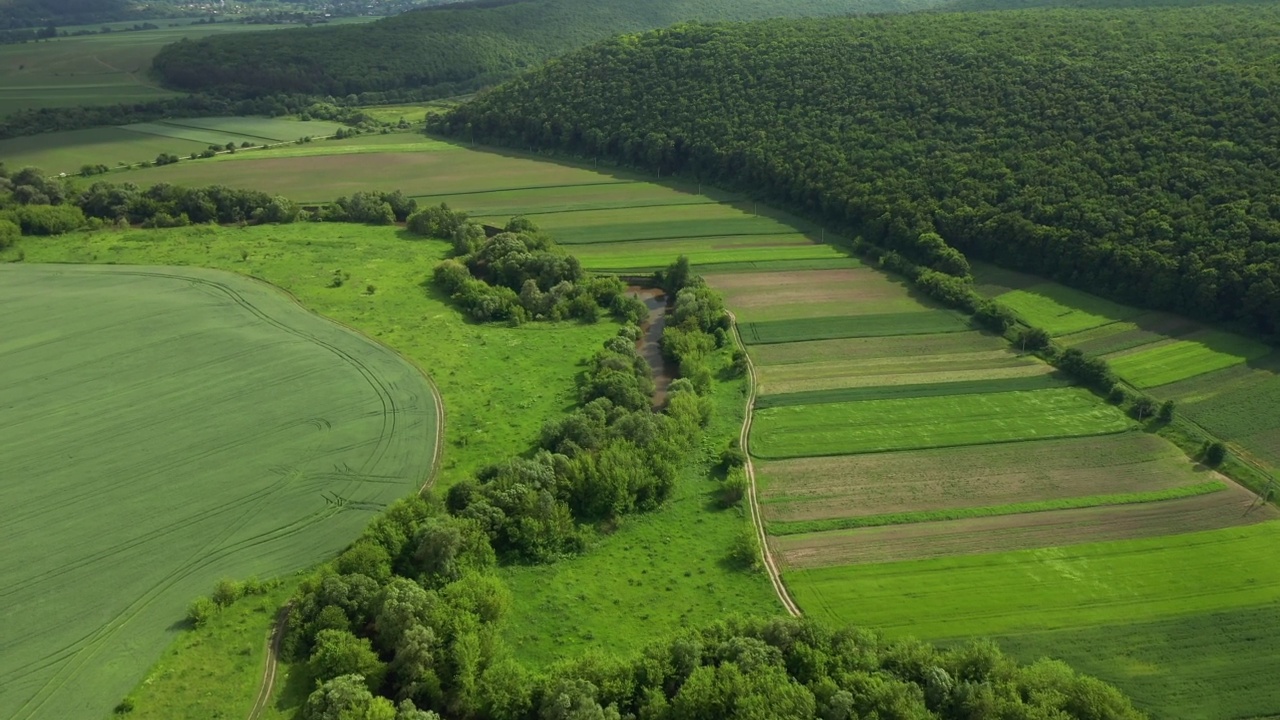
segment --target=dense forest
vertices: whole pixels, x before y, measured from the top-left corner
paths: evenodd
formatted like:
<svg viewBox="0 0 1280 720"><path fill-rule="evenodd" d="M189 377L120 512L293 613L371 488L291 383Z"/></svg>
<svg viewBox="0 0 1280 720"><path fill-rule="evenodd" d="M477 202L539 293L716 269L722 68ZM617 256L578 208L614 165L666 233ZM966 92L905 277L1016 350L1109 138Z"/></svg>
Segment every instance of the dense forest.
<svg viewBox="0 0 1280 720"><path fill-rule="evenodd" d="M604 157L667 174L675 171L754 192L819 220L863 234L867 240L941 271L967 275L964 259L945 252L947 247L1128 302L1215 320L1241 321L1269 334L1280 327L1280 196L1274 183L1280 164L1280 67L1275 60L1280 8L1273 4L1106 11L1041 10L994 13L937 13L815 21L779 20L720 26L693 25L611 40L552 63L458 109L436 123L439 130L478 140Z"/></svg>
<svg viewBox="0 0 1280 720"><path fill-rule="evenodd" d="M456 94L489 85L564 52L619 33L639 31L691 20L744 20L780 16L817 16L849 13L903 11L935 6L943 0L795 0L785 3L768 0L526 0L515 2L484 1L414 11L368 24L298 30L264 37L254 33L215 37L177 43L162 50L152 64L166 85L180 90L207 92L238 98L288 93L339 96L405 89L433 89L435 97Z"/></svg>

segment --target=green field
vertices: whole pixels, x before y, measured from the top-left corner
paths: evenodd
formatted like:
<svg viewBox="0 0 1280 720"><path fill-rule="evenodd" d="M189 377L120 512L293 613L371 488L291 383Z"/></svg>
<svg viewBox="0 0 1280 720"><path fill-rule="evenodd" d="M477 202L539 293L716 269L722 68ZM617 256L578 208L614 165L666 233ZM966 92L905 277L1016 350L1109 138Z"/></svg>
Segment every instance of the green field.
<svg viewBox="0 0 1280 720"><path fill-rule="evenodd" d="M386 503L413 491L429 477L437 422L430 389L417 368L381 346L305 311L267 285L226 273L176 268L45 267L21 264L0 266L0 293L9 312L0 352L5 358L0 394L1 451L7 466L0 499L7 508L5 561L0 562L0 593L11 629L0 664L6 683L0 698L0 715L17 718L97 715L123 696L166 644L189 601L222 576L272 576L309 566L343 548Z"/></svg>
<svg viewBox="0 0 1280 720"><path fill-rule="evenodd" d="M152 161L162 152L186 158L192 152L200 153L212 145L240 144L247 142L257 145L293 140L306 135L325 136L333 134L341 126L327 122L301 122L294 120L263 118L223 118L219 117L162 121L129 125L50 133L35 136L0 140L0 156L10 168L36 167L51 173L75 173L84 165L102 164L112 168ZM113 174L104 179L115 181L123 176ZM200 159L199 163L208 163L211 159Z"/></svg>
<svg viewBox="0 0 1280 720"><path fill-rule="evenodd" d="M306 307L362 330L427 369L440 387L447 415L441 485L447 486L498 458L525 451L547 419L559 416L575 397L573 381L579 360L617 331L610 322L596 325L531 323L518 328L468 324L448 302L424 292L419 285L431 266L448 252L447 243L415 241L396 229L333 224L301 224L240 229L200 227L158 231L105 232L23 241L27 262L54 261L185 264L218 267L261 277L295 294ZM609 563L634 556L636 543L656 544L678 535L698 547L681 560L688 571L651 588L670 607L680 607L686 618L706 619L723 612L773 606L764 576L735 572L718 565L699 574L700 557L718 563L717 544L739 530L745 520L735 511L712 510L708 495L717 484L700 476L684 474L671 511L633 518L585 557L565 563L562 571L574 582L601 573L595 551ZM522 592L539 592L546 599L522 608L506 631L522 655L532 658L550 657L584 645L639 644L656 618L629 617L621 623L607 598L616 586L628 586L634 574L615 572L585 591L591 603L564 596L563 588L545 585L547 568L515 568L505 578ZM724 426L736 427L741 409L741 384L722 384L716 396L722 412L704 450L709 458L726 442ZM565 608L571 608L579 626L591 629L593 638L563 633ZM684 543L670 542L658 551L657 559L680 556ZM328 288L334 270L340 268L352 275L342 288ZM191 590L191 595L208 592L208 585Z"/></svg>
<svg viewBox="0 0 1280 720"><path fill-rule="evenodd" d="M1087 391L1074 388L1058 388L1023 392L878 400L769 408L758 412L752 429L751 450L758 457L770 459L847 454L1105 434L1127 430L1133 424L1116 408L1103 404Z"/></svg>
<svg viewBox="0 0 1280 720"><path fill-rule="evenodd" d="M1154 346L1107 357L1113 370L1120 376L1139 388L1157 387L1259 358L1271 352L1269 347L1240 336L1216 331L1201 331L1179 340L1171 340Z"/></svg>
<svg viewBox="0 0 1280 720"><path fill-rule="evenodd" d="M970 329L966 319L957 313L939 310L871 315L824 317L745 323L741 327L743 341L749 345L847 338L934 334L965 331Z"/></svg>
<svg viewBox="0 0 1280 720"><path fill-rule="evenodd" d="M740 271L754 272L761 266L800 269L839 267L857 267L858 263L833 246L815 243L805 235L793 233L762 238L757 236L730 236L706 238L609 243L575 246L573 250L586 268L602 271L650 271L667 266L671 258L685 255L700 272L724 271L725 264L737 265Z"/></svg>
<svg viewBox="0 0 1280 720"><path fill-rule="evenodd" d="M1133 317L1141 311L1124 306L1053 283L1044 283L1022 290L1016 290L996 296L997 300L1012 309L1023 320L1031 326L1041 328L1056 336L1077 332Z"/></svg>
<svg viewBox="0 0 1280 720"><path fill-rule="evenodd" d="M1227 490L1228 486L1221 480L1211 480L1202 483L1148 492L1126 493L1031 501L991 506L972 506L959 508L865 515L827 519L768 523L768 532L773 536L796 535L873 527L976 518L983 518L1062 510L1149 503L1206 495Z"/></svg>
<svg viewBox="0 0 1280 720"><path fill-rule="evenodd" d="M947 638L1018 633L1148 620L1273 603L1280 589L1280 567L1269 560L1280 537L1280 521L1249 526L1139 540L885 564L823 568L787 573L787 581L801 605L834 620L874 626L895 637L909 634L922 638ZM1011 590L993 594L995 587Z"/></svg>
<svg viewBox="0 0 1280 720"><path fill-rule="evenodd" d="M689 238L708 238L732 235L769 237L794 233L794 226L769 217L759 216L727 203L675 204L642 204L620 208L558 212L526 213L541 229L550 233L561 243L567 245ZM481 222L504 222L508 216L476 217Z"/></svg>
<svg viewBox="0 0 1280 720"><path fill-rule="evenodd" d="M807 391L763 396L757 399L755 407L761 409L802 405L812 405L873 400L922 398L1037 390L1070 386L1070 380L1050 374L1041 374L1024 377L1000 378L934 383L883 385Z"/></svg>
<svg viewBox="0 0 1280 720"><path fill-rule="evenodd" d="M1146 622L1140 620L1046 632L999 636L995 638L1005 652L1027 663L1044 656L1062 659L1078 670L1116 683L1133 699L1136 706L1156 717L1183 720L1220 720L1224 718L1257 718L1273 716L1278 708L1272 682L1260 679L1280 676L1280 653L1275 653L1273 629L1280 626L1280 603L1275 602L1220 611L1182 615Z"/></svg>
<svg viewBox="0 0 1280 720"><path fill-rule="evenodd" d="M225 23L191 25L191 19L150 21L162 27L157 30L122 32L62 38L46 41L0 46L0 116L22 109L146 101L178 94L160 88L148 75L151 59L165 45L186 38L193 39L228 33L279 30L280 26ZM374 18L352 18L351 21L366 21ZM166 27L175 22L179 27Z"/></svg>

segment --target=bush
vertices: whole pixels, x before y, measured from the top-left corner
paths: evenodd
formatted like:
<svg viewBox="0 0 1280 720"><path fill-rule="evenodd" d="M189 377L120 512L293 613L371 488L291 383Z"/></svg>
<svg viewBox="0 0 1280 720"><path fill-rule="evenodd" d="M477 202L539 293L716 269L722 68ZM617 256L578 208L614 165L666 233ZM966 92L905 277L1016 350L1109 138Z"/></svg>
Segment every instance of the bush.
<svg viewBox="0 0 1280 720"><path fill-rule="evenodd" d="M745 472L741 466L731 471L721 485L719 493L720 506L727 508L737 505L746 497L749 484Z"/></svg>
<svg viewBox="0 0 1280 720"><path fill-rule="evenodd" d="M1128 399L1128 394L1122 385L1116 382L1110 389L1107 396L1107 401L1116 405L1123 405Z"/></svg>
<svg viewBox="0 0 1280 720"><path fill-rule="evenodd" d="M85 215L78 207L71 205L23 205L5 212L9 220L19 225L24 235L56 235L77 230L85 224Z"/></svg>
<svg viewBox="0 0 1280 720"><path fill-rule="evenodd" d="M747 570L759 570L762 566L760 545L754 527L743 529L734 539L731 544L728 559L733 566Z"/></svg>
<svg viewBox="0 0 1280 720"><path fill-rule="evenodd" d="M240 583L233 580L224 578L216 584L211 598L214 604L222 608L230 606L243 595L243 589Z"/></svg>
<svg viewBox="0 0 1280 720"><path fill-rule="evenodd" d="M741 467L745 466L747 459L746 453L739 447L735 440L734 444L722 451L719 458L719 465L721 469L727 473Z"/></svg>
<svg viewBox="0 0 1280 720"><path fill-rule="evenodd" d="M187 619L194 628L203 628L218 610L218 605L208 597L201 596L193 600L189 606L187 612Z"/></svg>
<svg viewBox="0 0 1280 720"><path fill-rule="evenodd" d="M1175 408L1175 402L1172 400L1166 400L1159 406L1158 416L1161 421L1168 422L1173 419Z"/></svg>
<svg viewBox="0 0 1280 720"><path fill-rule="evenodd" d="M0 219L0 250L6 249L14 244L21 235L21 228L16 224L8 220Z"/></svg>
<svg viewBox="0 0 1280 720"><path fill-rule="evenodd" d="M1217 467L1223 463L1227 456L1227 449L1224 443L1218 441L1214 441L1206 444L1203 450L1203 459L1206 465L1213 467Z"/></svg>

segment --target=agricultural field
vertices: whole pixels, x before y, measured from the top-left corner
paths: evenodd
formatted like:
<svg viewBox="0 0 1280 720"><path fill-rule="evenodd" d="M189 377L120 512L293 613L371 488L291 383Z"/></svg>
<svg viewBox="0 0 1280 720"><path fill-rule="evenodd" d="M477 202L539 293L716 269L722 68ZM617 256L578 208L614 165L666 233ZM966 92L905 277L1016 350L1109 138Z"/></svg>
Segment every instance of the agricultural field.
<svg viewBox="0 0 1280 720"><path fill-rule="evenodd" d="M418 369L384 347L312 314L263 283L224 273L194 269L16 265L0 266L0 292L9 311L0 352L5 358L0 404L7 479L0 496L8 510L0 585L10 629L0 666L7 683L0 695L0 715L15 718L83 716L110 707L124 695L170 639L189 602L224 575L270 577L308 566L342 549L385 504L414 491L430 476L436 435L436 411L430 388Z"/></svg>
<svg viewBox="0 0 1280 720"><path fill-rule="evenodd" d="M244 142L259 145L290 141L309 135L328 136L336 132L340 125L321 121L302 122L293 120L266 118L215 117L164 121L51 133L29 137L0 140L0 156L10 168L36 167L51 173L76 173L84 165L102 164L111 168L152 161L162 152L185 158L192 153L201 153L211 145L225 146L228 142L240 147ZM118 176L113 174L104 179L115 181Z"/></svg>
<svg viewBox="0 0 1280 720"><path fill-rule="evenodd" d="M1234 450L1265 468L1280 468L1280 353L1260 342L1171 315L1128 308L1024 275L979 264L974 268L979 290L1003 303L1035 288L1039 298L1055 298L1063 317L1087 316L1101 320L1090 328L1059 335L1057 342L1106 359L1118 377L1158 399L1176 401L1180 415L1233 444Z"/></svg>
<svg viewBox="0 0 1280 720"><path fill-rule="evenodd" d="M519 328L466 323L448 302L424 292L419 285L431 266L448 252L447 243L416 240L396 229L323 224L241 228L198 227L155 231L103 232L23 243L27 262L138 263L216 267L261 277L295 295L307 308L357 328L430 371L441 392L447 414L443 463L437 485L447 487L497 458L525 451L545 420L560 415L575 395L573 380L583 354L617 332L613 324L527 324ZM681 476L671 511L631 519L582 558L549 568L523 567L507 570L504 580L539 601L522 604L506 631L521 657L533 660L564 657L586 647L639 646L658 622L700 622L726 613L755 611L772 601L764 577L737 572L721 562L724 542L740 533L747 523L741 512L710 509L719 484L694 467ZM741 418L742 382L737 380L716 385L717 418L699 462L709 464L736 431ZM680 607L668 617L638 612L621 617L611 607L612 594L625 586L635 606ZM179 687L151 685L138 698L178 696ZM335 268L351 274L341 288L328 287ZM657 576L648 566L670 562L681 571ZM568 595L550 581L558 577L578 588ZM633 571L617 571L617 564L639 559ZM190 591L192 595L208 591L208 584ZM669 542L679 536L691 544ZM571 621L579 631L564 631Z"/></svg>
<svg viewBox="0 0 1280 720"><path fill-rule="evenodd" d="M788 583L803 606L816 609L835 619L877 627L894 636L913 635L924 638L956 638L979 635L1006 635L1133 622L1136 613L1145 621L1273 604L1280 589L1280 569L1269 558L1280 537L1280 522L1270 522L1140 539L900 562L796 570L787 574ZM993 612L992 588L1011 589L999 597L998 612Z"/></svg>
<svg viewBox="0 0 1280 720"><path fill-rule="evenodd" d="M752 453L763 459L775 459L929 448L1107 434L1131 429L1133 423L1114 407L1105 404L1085 390L1074 388L1053 388L1040 390L869 400L765 408L757 412L751 440Z"/></svg>
<svg viewBox="0 0 1280 720"><path fill-rule="evenodd" d="M179 94L163 89L148 75L152 58L165 45L186 38L195 39L219 34L245 32L284 31L280 26L229 23L191 24L191 19L153 20L161 29L89 35L18 44L0 45L0 117L25 109L141 102L174 96ZM366 22L375 18L343 18L338 22Z"/></svg>
<svg viewBox="0 0 1280 720"><path fill-rule="evenodd" d="M739 322L745 323L803 319L844 315L883 314L887 315L916 312L929 307L907 290L903 282L868 268L855 269L744 273L708 276L708 283L723 295L727 304L733 307Z"/></svg>

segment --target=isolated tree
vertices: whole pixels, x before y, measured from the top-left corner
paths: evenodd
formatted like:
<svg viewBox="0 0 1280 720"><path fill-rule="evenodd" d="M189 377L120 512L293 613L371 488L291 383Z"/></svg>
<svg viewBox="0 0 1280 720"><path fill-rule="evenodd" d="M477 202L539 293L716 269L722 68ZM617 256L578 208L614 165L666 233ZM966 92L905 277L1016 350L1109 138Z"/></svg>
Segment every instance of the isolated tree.
<svg viewBox="0 0 1280 720"><path fill-rule="evenodd" d="M1136 398L1132 407L1132 413L1140 422L1156 413L1158 407L1154 400L1147 396L1143 395Z"/></svg>
<svg viewBox="0 0 1280 720"><path fill-rule="evenodd" d="M1050 341L1050 336L1048 332L1041 328L1035 327L1028 327L1023 329L1019 332L1018 341L1022 351L1024 352L1028 350L1034 351L1039 350L1047 346Z"/></svg>
<svg viewBox="0 0 1280 720"><path fill-rule="evenodd" d="M1226 459L1227 451L1225 444L1219 441L1214 441L1207 444L1203 452L1204 463L1212 467L1217 467Z"/></svg>
<svg viewBox="0 0 1280 720"><path fill-rule="evenodd" d="M1158 416L1161 421L1168 422L1173 419L1175 408L1175 401L1171 399L1163 402L1159 407Z"/></svg>

